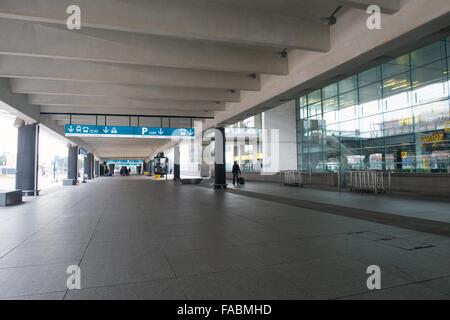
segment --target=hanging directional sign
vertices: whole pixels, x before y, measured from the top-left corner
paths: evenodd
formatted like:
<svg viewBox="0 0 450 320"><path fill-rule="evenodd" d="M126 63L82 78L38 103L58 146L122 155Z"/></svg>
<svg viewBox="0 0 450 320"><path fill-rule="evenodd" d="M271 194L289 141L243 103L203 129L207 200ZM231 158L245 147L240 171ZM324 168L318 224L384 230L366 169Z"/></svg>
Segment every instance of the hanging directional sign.
<svg viewBox="0 0 450 320"><path fill-rule="evenodd" d="M161 138L166 139L170 138L185 139L193 139L195 136L195 128L165 128L143 127L121 126L103 126L91 125L67 124L65 127L65 135L69 137L107 137L114 138L112 137L127 138Z"/></svg>
<svg viewBox="0 0 450 320"><path fill-rule="evenodd" d="M107 160L107 165L109 165L113 164L117 166L139 166L143 164L143 161L141 160L109 160L108 162Z"/></svg>

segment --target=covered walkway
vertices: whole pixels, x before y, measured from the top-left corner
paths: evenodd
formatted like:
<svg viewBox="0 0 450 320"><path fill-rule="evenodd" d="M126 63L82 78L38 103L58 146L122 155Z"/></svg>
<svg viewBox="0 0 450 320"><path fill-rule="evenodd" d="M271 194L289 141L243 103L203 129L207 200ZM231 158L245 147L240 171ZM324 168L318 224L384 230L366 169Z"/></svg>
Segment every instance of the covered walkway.
<svg viewBox="0 0 450 320"><path fill-rule="evenodd" d="M449 299L450 295L450 242L448 238L292 206L226 192L218 192L199 186L180 185L138 176L103 178L75 187L57 189L20 206L6 208L0 212L0 298L106 299L278 299L403 298ZM369 291L366 286L368 265L379 265L382 271L382 291ZM66 285L68 265L80 265L82 290L68 291Z"/></svg>

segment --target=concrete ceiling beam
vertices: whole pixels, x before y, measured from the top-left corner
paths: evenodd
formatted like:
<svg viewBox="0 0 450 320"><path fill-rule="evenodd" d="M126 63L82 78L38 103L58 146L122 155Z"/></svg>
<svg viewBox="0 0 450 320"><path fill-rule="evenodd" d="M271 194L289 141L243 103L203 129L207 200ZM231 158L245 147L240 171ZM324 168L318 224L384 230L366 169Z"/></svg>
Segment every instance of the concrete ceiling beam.
<svg viewBox="0 0 450 320"><path fill-rule="evenodd" d="M236 102L240 102L240 92L235 90L211 89L183 88L158 87L152 86L141 86L101 83L73 81L63 81L39 79L40 80L30 79L11 79L11 90L16 93L29 94L69 95L90 96L103 96L142 99L180 100L191 101L205 101Z"/></svg>
<svg viewBox="0 0 450 320"><path fill-rule="evenodd" d="M60 106L95 107L102 106L110 108L122 108L125 110L128 108L137 108L163 110L194 110L217 111L225 111L225 103L208 102L200 101L180 101L158 100L149 100L151 99L141 100L124 98L106 97L80 96L71 96L67 95L63 96L51 95L40 95L30 94L28 97L28 103L35 105Z"/></svg>
<svg viewBox="0 0 450 320"><path fill-rule="evenodd" d="M38 22L66 24L68 16L65 12L69 6L75 4L79 5L81 9L82 26L103 29L142 33L195 40L210 41L252 46L262 46L276 48L292 48L319 51L328 51L330 47L330 29L318 21L313 21L308 19L290 17L276 13L268 13L256 10L202 0L130 0L126 1L116 0L20 0L1 0L0 5L0 17Z"/></svg>
<svg viewBox="0 0 450 320"><path fill-rule="evenodd" d="M234 72L262 73L280 75L286 75L288 71L288 60L278 56L276 50L271 51L205 42L169 38L149 35L88 28L84 28L79 31L70 31L64 26L49 24L41 24L25 21L18 21L0 18L0 54L4 54L68 59L141 65L171 67Z"/></svg>
<svg viewBox="0 0 450 320"><path fill-rule="evenodd" d="M257 91L261 89L260 76L256 74L252 77L245 73L238 73L209 71L148 66L140 66L84 61L78 61L61 59L28 57L0 55L0 76L12 78L46 79L51 80L69 80L138 85L173 87L206 88L211 89L225 89Z"/></svg>

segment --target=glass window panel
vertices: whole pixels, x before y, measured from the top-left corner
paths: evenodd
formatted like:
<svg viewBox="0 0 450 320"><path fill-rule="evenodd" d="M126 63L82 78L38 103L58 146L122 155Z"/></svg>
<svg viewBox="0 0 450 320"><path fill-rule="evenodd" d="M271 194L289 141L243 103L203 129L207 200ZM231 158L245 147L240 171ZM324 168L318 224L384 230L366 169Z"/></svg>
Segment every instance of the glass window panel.
<svg viewBox="0 0 450 320"><path fill-rule="evenodd" d="M350 77L339 82L339 92L342 93L343 93L354 90L357 88L357 75Z"/></svg>
<svg viewBox="0 0 450 320"><path fill-rule="evenodd" d="M308 108L301 108L299 111L299 115L300 119L306 119L308 116Z"/></svg>
<svg viewBox="0 0 450 320"><path fill-rule="evenodd" d="M430 45L412 52L411 55L411 63L412 67L422 66L441 59L445 58L445 41L440 41Z"/></svg>
<svg viewBox="0 0 450 320"><path fill-rule="evenodd" d="M377 82L381 80L381 68L382 67L378 66L373 68L366 71L360 73L358 77L359 87L362 87L372 83Z"/></svg>
<svg viewBox="0 0 450 320"><path fill-rule="evenodd" d="M341 156L342 169L347 170L363 170L364 168L364 156L361 155L361 151L360 149L356 149L349 153Z"/></svg>
<svg viewBox="0 0 450 320"><path fill-rule="evenodd" d="M423 132L440 130L449 131L450 133L450 109L448 100L447 100L414 107L413 109L414 113L415 131L418 132Z"/></svg>
<svg viewBox="0 0 450 320"><path fill-rule="evenodd" d="M342 121L346 121L354 119L358 117L358 102L357 91L354 91L341 95L339 99L340 104L339 113L339 120Z"/></svg>
<svg viewBox="0 0 450 320"><path fill-rule="evenodd" d="M447 78L447 67L446 60L440 60L440 61L412 70L412 74L413 88L415 88L431 83L442 81Z"/></svg>
<svg viewBox="0 0 450 320"><path fill-rule="evenodd" d="M326 130L327 136L333 136L338 137L340 134L340 129L339 123L336 123L332 124L327 124L325 128L324 127L325 132Z"/></svg>
<svg viewBox="0 0 450 320"><path fill-rule="evenodd" d="M387 111L392 111L400 109L403 109L411 106L411 97L410 99L411 93L409 92L405 92L394 95L388 97L383 100L384 110Z"/></svg>
<svg viewBox="0 0 450 320"><path fill-rule="evenodd" d="M376 100L360 104L359 109L360 115L361 117L365 117L373 115L382 113L382 101L380 100Z"/></svg>
<svg viewBox="0 0 450 320"><path fill-rule="evenodd" d="M340 128L341 136L350 137L360 137L359 120L354 120L350 121L342 122L340 124Z"/></svg>
<svg viewBox="0 0 450 320"><path fill-rule="evenodd" d="M299 98L299 104L300 108L305 107L306 107L308 102L307 100L307 96L303 96Z"/></svg>
<svg viewBox="0 0 450 320"><path fill-rule="evenodd" d="M340 108L344 108L358 104L358 93L357 91L353 91L340 95L339 98L339 106Z"/></svg>
<svg viewBox="0 0 450 320"><path fill-rule="evenodd" d="M396 76L391 78L385 79L383 82L383 93L385 97L391 95L411 89L411 86L410 73L408 72Z"/></svg>
<svg viewBox="0 0 450 320"><path fill-rule="evenodd" d="M332 97L334 98L327 99L323 101L323 112L326 112L338 109L339 105L339 101L338 97Z"/></svg>
<svg viewBox="0 0 450 320"><path fill-rule="evenodd" d="M383 114L378 114L380 115L369 116L371 117L365 117L360 119L361 135L362 138L367 139L377 139L383 137L384 135L383 128L384 130L383 118Z"/></svg>
<svg viewBox="0 0 450 320"><path fill-rule="evenodd" d="M412 108L404 109L386 113L384 115L384 133L386 137L399 136L411 133L413 132L413 115Z"/></svg>
<svg viewBox="0 0 450 320"><path fill-rule="evenodd" d="M450 56L450 37L448 38L447 39L447 56Z"/></svg>
<svg viewBox="0 0 450 320"><path fill-rule="evenodd" d="M378 82L371 85L366 86L359 89L359 99L360 103L364 103L372 101L381 99L382 93L382 86L380 82Z"/></svg>
<svg viewBox="0 0 450 320"><path fill-rule="evenodd" d="M396 144L398 145L393 145L386 148L386 166L388 170L394 170L398 172L414 172L416 163L415 148L415 144ZM405 136L404 139L409 141L413 136Z"/></svg>
<svg viewBox="0 0 450 320"><path fill-rule="evenodd" d="M322 114L322 105L319 101L319 103L312 105L311 104L308 108L308 117L316 119L320 119Z"/></svg>
<svg viewBox="0 0 450 320"><path fill-rule="evenodd" d="M339 120L342 121L347 121L358 118L358 108L356 105L354 106L342 109L339 110Z"/></svg>
<svg viewBox="0 0 450 320"><path fill-rule="evenodd" d="M385 166L384 165L384 154L385 152L384 147L380 148L381 147L364 147L363 145L362 154L364 158L364 165L365 169L370 170L384 170Z"/></svg>
<svg viewBox="0 0 450 320"><path fill-rule="evenodd" d="M416 134L416 170L419 172L443 172L447 173L449 169L450 157L450 146L449 135L443 130L435 130Z"/></svg>
<svg viewBox="0 0 450 320"><path fill-rule="evenodd" d="M405 55L390 61L382 65L382 71L383 77L384 79L389 78L395 75L409 71L410 65L409 58L409 54L408 54L406 55Z"/></svg>
<svg viewBox="0 0 450 320"><path fill-rule="evenodd" d="M324 113L323 118L324 122L324 126L326 127L331 124L337 123L339 121L338 112L339 111L332 111L330 112Z"/></svg>
<svg viewBox="0 0 450 320"><path fill-rule="evenodd" d="M419 105L433 101L433 100L437 100L448 97L448 84L444 82L437 82L439 83L430 84L426 86L417 89L413 92L414 98L414 104Z"/></svg>
<svg viewBox="0 0 450 320"><path fill-rule="evenodd" d="M332 84L322 89L322 91L323 99L327 99L336 96L338 93L338 87L337 83Z"/></svg>
<svg viewBox="0 0 450 320"><path fill-rule="evenodd" d="M308 93L308 104L311 105L315 104L321 101L322 100L321 91L322 90L317 90L313 92L312 91L309 95Z"/></svg>

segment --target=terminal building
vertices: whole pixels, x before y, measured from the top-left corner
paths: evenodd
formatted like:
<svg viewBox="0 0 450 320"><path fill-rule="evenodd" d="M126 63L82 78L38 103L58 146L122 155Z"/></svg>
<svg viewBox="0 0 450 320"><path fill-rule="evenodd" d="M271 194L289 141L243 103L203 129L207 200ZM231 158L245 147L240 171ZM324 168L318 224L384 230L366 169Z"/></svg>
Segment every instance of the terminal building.
<svg viewBox="0 0 450 320"><path fill-rule="evenodd" d="M174 299L179 300L298 299L450 299L450 4L449 0L127 0L34 0L18 1L1 0L0 11L0 299ZM43 282L33 280L38 273Z"/></svg>

